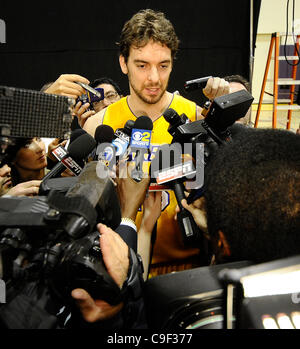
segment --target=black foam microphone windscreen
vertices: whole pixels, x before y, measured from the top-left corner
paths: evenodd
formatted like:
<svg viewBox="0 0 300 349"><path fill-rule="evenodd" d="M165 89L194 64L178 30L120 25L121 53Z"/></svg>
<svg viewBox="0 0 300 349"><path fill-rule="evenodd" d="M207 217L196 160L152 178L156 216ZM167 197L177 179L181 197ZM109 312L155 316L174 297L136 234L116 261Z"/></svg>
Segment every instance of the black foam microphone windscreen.
<svg viewBox="0 0 300 349"><path fill-rule="evenodd" d="M80 136L71 143L70 144L68 148L68 152L71 157L78 160L84 159L92 150L96 145L96 142L94 138L87 133L84 133L84 134Z"/></svg>
<svg viewBox="0 0 300 349"><path fill-rule="evenodd" d="M74 170L76 170L75 173L80 172L81 168L76 162L82 160L95 148L96 142L93 137L88 134L89 133L84 133L84 134L75 139L69 146L66 154L61 160L61 161L56 164L50 172L48 172L44 178L42 183L45 183L48 179L53 178L58 176L67 168L71 170L74 174Z"/></svg>
<svg viewBox="0 0 300 349"><path fill-rule="evenodd" d="M138 117L133 126L134 129L140 129L149 130L153 130L153 123L151 119L147 116L142 116Z"/></svg>
<svg viewBox="0 0 300 349"><path fill-rule="evenodd" d="M97 143L111 143L113 139L114 135L114 131L112 127L108 125L102 125L98 126L95 132L95 136L94 137Z"/></svg>
<svg viewBox="0 0 300 349"><path fill-rule="evenodd" d="M70 144L76 139L82 135L86 133L86 131L81 128L77 129L76 129L71 132L70 139Z"/></svg>
<svg viewBox="0 0 300 349"><path fill-rule="evenodd" d="M101 152L105 148L103 148L105 144L111 144L113 140L114 136L114 131L112 127L108 125L99 125L95 131L95 133L94 137L97 144L96 148L93 150L89 157L94 161L98 160L98 157Z"/></svg>

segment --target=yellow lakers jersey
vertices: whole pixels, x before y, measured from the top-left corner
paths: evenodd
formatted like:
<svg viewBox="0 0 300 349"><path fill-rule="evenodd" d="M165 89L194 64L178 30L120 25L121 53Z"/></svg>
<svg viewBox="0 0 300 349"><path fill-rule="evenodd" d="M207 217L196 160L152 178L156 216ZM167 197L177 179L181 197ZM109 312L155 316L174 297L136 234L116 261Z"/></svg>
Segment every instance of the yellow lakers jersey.
<svg viewBox="0 0 300 349"><path fill-rule="evenodd" d="M188 248L183 245L181 234L178 224L174 219L177 202L174 192L170 190L163 193L162 204L162 213L157 223L157 235L153 251L152 264L178 262L187 258L194 256L199 253L199 250L194 248ZM133 114L128 105L126 96L120 100L107 108L103 120L103 124L109 125L115 130L119 128L123 128L127 120L131 120L135 121L137 117ZM153 122L153 129L151 139L151 156L149 160L153 158L160 145L165 144L170 144L172 140L172 136L168 132L169 124L162 115L157 120ZM190 101L179 95L173 94L173 98L168 108L172 108L180 115L184 113L191 121L196 121L196 103ZM138 228L140 224L143 212L139 212L136 221Z"/></svg>

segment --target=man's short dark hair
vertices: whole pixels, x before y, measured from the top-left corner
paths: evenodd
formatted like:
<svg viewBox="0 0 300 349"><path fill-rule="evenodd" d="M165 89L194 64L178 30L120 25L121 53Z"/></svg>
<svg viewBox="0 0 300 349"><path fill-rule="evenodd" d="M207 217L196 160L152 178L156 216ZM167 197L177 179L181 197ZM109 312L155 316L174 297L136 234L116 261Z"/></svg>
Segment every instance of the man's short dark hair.
<svg viewBox="0 0 300 349"><path fill-rule="evenodd" d="M282 258L300 253L300 136L286 130L264 129L251 129L247 128L240 135L236 135L234 141L224 146L216 152L207 167L205 174L206 191L205 195L207 208L208 230L214 240L217 236L218 230L222 231L228 242L231 250L231 261L247 260L259 263Z"/></svg>
<svg viewBox="0 0 300 349"><path fill-rule="evenodd" d="M224 80L228 81L229 83L232 82L239 83L243 85L249 93L250 91L251 93L251 87L249 82L246 78L241 75L237 74L233 75L229 75L224 77Z"/></svg>

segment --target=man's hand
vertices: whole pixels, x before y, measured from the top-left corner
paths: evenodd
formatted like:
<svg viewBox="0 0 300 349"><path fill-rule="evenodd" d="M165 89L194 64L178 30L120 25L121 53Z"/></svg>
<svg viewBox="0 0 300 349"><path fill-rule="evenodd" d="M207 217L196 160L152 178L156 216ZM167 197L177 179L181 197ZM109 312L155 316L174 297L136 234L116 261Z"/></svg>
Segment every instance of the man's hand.
<svg viewBox="0 0 300 349"><path fill-rule="evenodd" d="M111 229L99 223L98 228L100 235L100 245L103 257L103 260L109 274L116 283L121 289L127 277L129 266L129 262L128 247L121 237ZM101 295L99 292L99 299L95 300L83 289L76 289L72 291L72 296L80 310L84 320L91 323L96 321L109 319L117 314L123 308L123 303L113 306L102 300L101 299Z"/></svg>
<svg viewBox="0 0 300 349"><path fill-rule="evenodd" d="M225 80L218 77L214 77L208 79L206 86L203 90L204 95L210 100L212 100L223 95L231 93L230 92L230 90L229 83Z"/></svg>
<svg viewBox="0 0 300 349"><path fill-rule="evenodd" d="M197 225L204 233L208 233L207 224L206 209L205 204L205 200L202 196L202 198L196 200L189 205L185 199L182 200L181 203L184 208L191 213ZM176 209L177 214L180 210L178 205ZM187 197L189 193L185 192L185 196ZM177 216L175 216L175 219L177 219Z"/></svg>
<svg viewBox="0 0 300 349"><path fill-rule="evenodd" d="M90 106L90 104L88 103L84 103L86 104L82 105L82 102L79 101L75 106L73 112L73 114L77 116L79 125L82 127L83 127L87 119L91 116L96 114L97 113L93 110L87 110Z"/></svg>
<svg viewBox="0 0 300 349"><path fill-rule="evenodd" d="M54 150L60 146L63 147L65 147L67 140L65 140L60 143L59 142L59 138L55 138L48 146L48 151L47 155L52 161L56 162L58 161L52 153Z"/></svg>
<svg viewBox="0 0 300 349"><path fill-rule="evenodd" d="M147 196L144 201L143 210L143 216L142 220L141 227L142 228L149 233L151 233L154 227L156 222L160 216L161 215L162 199L162 192L160 191L156 191L152 192L149 192Z"/></svg>
<svg viewBox="0 0 300 349"><path fill-rule="evenodd" d="M31 180L33 181L23 182L25 183L20 183L12 188L6 193L7 195L16 196L33 196L38 195L39 189L41 182L41 180Z"/></svg>
<svg viewBox="0 0 300 349"><path fill-rule="evenodd" d="M122 217L126 217L131 219L135 221L138 210L142 203L144 202L149 185L150 181L150 176L145 174L145 178L144 178L139 182L134 181L131 176L131 173L135 166L133 162L129 163L120 161L118 169L117 174L115 181L117 184L117 191L120 203Z"/></svg>
<svg viewBox="0 0 300 349"><path fill-rule="evenodd" d="M75 82L80 82L84 83L88 85L91 82L85 78L79 75L75 74L63 74L49 87L45 90L45 93L61 95L69 97L76 99L80 96L86 93L85 89L84 89L79 85Z"/></svg>

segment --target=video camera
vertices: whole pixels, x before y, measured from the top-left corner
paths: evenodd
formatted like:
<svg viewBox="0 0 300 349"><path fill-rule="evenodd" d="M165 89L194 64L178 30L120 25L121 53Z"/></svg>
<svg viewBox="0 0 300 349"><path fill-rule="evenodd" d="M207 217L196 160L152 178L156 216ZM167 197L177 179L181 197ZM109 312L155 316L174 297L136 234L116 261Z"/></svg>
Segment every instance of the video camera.
<svg viewBox="0 0 300 349"><path fill-rule="evenodd" d="M3 267L0 277L5 281L21 279L25 280L34 278L38 276L45 279L55 293L63 300L69 299L71 290L75 288L84 288L93 296L99 296L111 303L116 305L120 300L120 289L111 278L107 272L102 259L99 244L99 234L95 229L97 223L103 223L115 229L119 225L121 218L117 195L113 184L109 178L98 180L96 174L96 165L98 169L102 165L95 162L89 162L73 185L65 192L51 190L48 196L28 197L21 198L13 197L0 199L0 257ZM106 171L105 165L101 170Z"/></svg>
<svg viewBox="0 0 300 349"><path fill-rule="evenodd" d="M108 170L98 162L93 161L86 164L78 177L52 179L51 188L58 188L36 197L0 197L0 279L4 280L9 288L30 281L44 281L55 295L64 302L70 301L71 289L84 287L92 296L103 299L112 304L118 303L126 297L131 284L140 276L140 262L134 251L130 247L131 272L122 292L108 274L102 259L99 241L99 234L96 230L96 223L103 223L115 230L121 221L121 216L118 198L109 176L98 178L96 172ZM15 138L48 137L65 138L70 131L71 111L74 101L66 97L46 94L42 92L4 87L0 91L1 138L6 145ZM2 155L6 157L6 147L2 146Z"/></svg>

